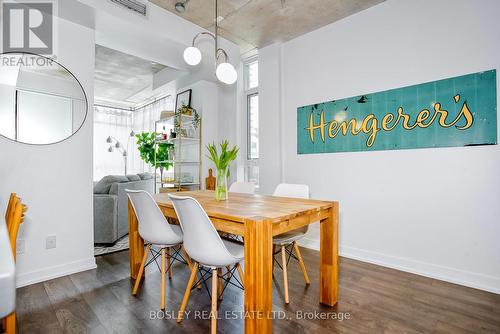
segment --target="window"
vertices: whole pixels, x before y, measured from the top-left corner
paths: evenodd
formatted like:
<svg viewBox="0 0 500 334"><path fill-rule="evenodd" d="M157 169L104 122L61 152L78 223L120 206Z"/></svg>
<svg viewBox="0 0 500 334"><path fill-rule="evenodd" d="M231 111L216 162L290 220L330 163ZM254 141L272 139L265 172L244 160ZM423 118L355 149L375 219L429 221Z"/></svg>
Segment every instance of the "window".
<svg viewBox="0 0 500 334"><path fill-rule="evenodd" d="M259 106L258 83L258 62L256 59L252 59L245 64L245 84L246 106L247 115L246 120L246 137L247 141L246 146L246 155L247 157L245 167L245 181L250 182L254 182L258 185L259 168L258 164L259 152Z"/></svg>
<svg viewBox="0 0 500 334"><path fill-rule="evenodd" d="M254 93L247 96L247 112L248 116L247 141L248 139L247 148L247 157L250 161L250 159L258 159L259 155L259 143L258 112L258 100L259 98L258 93Z"/></svg>
<svg viewBox="0 0 500 334"><path fill-rule="evenodd" d="M247 65L247 73L248 71L247 80L247 89L253 89L258 87L258 61L253 61Z"/></svg>

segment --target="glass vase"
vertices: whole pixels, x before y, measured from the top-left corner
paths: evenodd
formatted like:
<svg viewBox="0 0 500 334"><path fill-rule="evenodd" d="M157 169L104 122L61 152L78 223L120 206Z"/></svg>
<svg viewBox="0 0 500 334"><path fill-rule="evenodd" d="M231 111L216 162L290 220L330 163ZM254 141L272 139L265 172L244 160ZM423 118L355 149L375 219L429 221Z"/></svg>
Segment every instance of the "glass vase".
<svg viewBox="0 0 500 334"><path fill-rule="evenodd" d="M227 175L228 169L226 168L224 169L218 169L217 172L216 182L215 193L215 199L219 201L223 201L228 199L227 182Z"/></svg>

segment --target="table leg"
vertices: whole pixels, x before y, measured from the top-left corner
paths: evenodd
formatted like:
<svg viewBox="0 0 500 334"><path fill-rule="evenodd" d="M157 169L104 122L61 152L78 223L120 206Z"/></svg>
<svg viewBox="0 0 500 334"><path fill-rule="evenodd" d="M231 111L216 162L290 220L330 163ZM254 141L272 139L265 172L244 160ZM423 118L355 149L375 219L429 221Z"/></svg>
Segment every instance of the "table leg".
<svg viewBox="0 0 500 334"><path fill-rule="evenodd" d="M130 199L128 203L129 235L129 248L130 270L130 274L131 278L136 279L141 265L141 261L144 253L144 241L140 236L138 232L138 221L133 208Z"/></svg>
<svg viewBox="0 0 500 334"><path fill-rule="evenodd" d="M244 303L245 309L245 333L272 333L272 225L271 221L265 220L247 220L245 224L244 249L245 253L244 284L245 289L244 292L245 299Z"/></svg>
<svg viewBox="0 0 500 334"><path fill-rule="evenodd" d="M334 205L330 210L328 217L320 222L320 303L333 306L338 302L338 231L339 209L338 203L336 201Z"/></svg>

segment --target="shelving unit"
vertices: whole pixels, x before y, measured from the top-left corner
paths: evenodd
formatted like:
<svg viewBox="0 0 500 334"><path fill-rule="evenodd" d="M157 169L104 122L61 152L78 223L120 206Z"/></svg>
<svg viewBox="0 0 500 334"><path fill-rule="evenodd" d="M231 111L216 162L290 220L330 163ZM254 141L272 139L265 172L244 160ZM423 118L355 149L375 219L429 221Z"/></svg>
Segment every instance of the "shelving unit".
<svg viewBox="0 0 500 334"><path fill-rule="evenodd" d="M164 171L162 176L158 177L158 173L155 173L155 192L168 192L190 190L197 190L201 189L201 122L196 128L193 124L193 116L182 114L170 116L155 122L155 131L157 135L155 142L155 152L157 152L158 145L165 144L173 145L173 149L169 149L168 160L158 161L155 153L155 165L158 163L168 163L172 165L168 170ZM176 131L176 137L171 139L171 131ZM178 127L175 127L177 117Z"/></svg>

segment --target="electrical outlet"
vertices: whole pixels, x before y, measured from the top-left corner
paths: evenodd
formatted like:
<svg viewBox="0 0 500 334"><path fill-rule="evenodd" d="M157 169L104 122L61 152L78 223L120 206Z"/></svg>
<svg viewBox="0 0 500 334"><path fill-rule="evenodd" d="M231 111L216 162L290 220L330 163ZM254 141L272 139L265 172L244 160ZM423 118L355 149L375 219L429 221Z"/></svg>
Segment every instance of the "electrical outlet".
<svg viewBox="0 0 500 334"><path fill-rule="evenodd" d="M54 235L48 235L46 239L46 249L51 249L56 248L56 236Z"/></svg>
<svg viewBox="0 0 500 334"><path fill-rule="evenodd" d="M18 239L16 243L16 253L19 254L24 254L26 251L26 244L24 239Z"/></svg>

